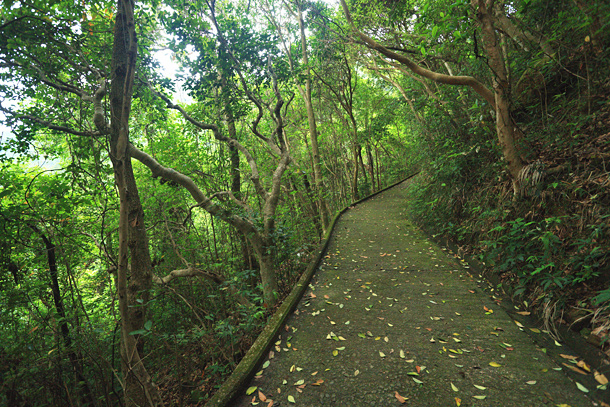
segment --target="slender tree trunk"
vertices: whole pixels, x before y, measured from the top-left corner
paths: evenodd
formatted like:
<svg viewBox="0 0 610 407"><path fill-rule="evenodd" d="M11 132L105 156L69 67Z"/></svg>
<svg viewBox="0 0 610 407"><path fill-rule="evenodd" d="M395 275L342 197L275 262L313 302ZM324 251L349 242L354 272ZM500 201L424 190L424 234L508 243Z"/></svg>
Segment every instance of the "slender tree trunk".
<svg viewBox="0 0 610 407"><path fill-rule="evenodd" d="M303 64L306 68L305 90L301 92L306 108L308 120L309 134L313 163L314 182L318 209L320 215L323 232L324 234L330 222L327 204L323 196L323 180L318 142L318 134L315 113L313 107L311 93L311 75L308 63L308 52L301 7L301 3L297 1L298 17L298 21L300 30L302 50L302 60ZM300 91L303 88L299 87Z"/></svg>
<svg viewBox="0 0 610 407"><path fill-rule="evenodd" d="M376 192L375 173L375 165L371 149L371 145L370 142L367 142L366 147L367 163L368 161L369 170L371 181L371 193L372 193Z"/></svg>
<svg viewBox="0 0 610 407"><path fill-rule="evenodd" d="M516 194L518 192L519 186L517 181L519 172L524 166L516 147L515 142L515 126L510 114L510 86L501 51L493 24L493 1L489 0L473 0L473 6L477 6L477 19L481 26L485 49L488 56L488 63L492 71L493 77L492 81L493 83L496 117L496 126L498 141L500 146L509 171L513 179Z"/></svg>
<svg viewBox="0 0 610 407"><path fill-rule="evenodd" d="M141 360L142 342L138 335L130 335L130 332L141 329L144 325L152 280L152 268L142 208L132 167L129 151L129 121L137 54L137 39L135 30L134 0L118 0L114 32L110 102L111 118L110 141L110 155L114 171L115 182L119 193L120 205L119 228L119 246L117 280L117 289L121 319L121 350L125 403L127 407L157 406L162 404L158 391Z"/></svg>
<svg viewBox="0 0 610 407"><path fill-rule="evenodd" d="M358 180L359 174L359 159L358 146L354 140L352 149L353 161L353 165L351 183L351 193L353 202L357 201L359 198Z"/></svg>
<svg viewBox="0 0 610 407"><path fill-rule="evenodd" d="M81 398L84 403L92 406L96 405L89 386L88 381L84 374L80 356L75 351L73 345L60 287L56 257L56 247L38 227L31 225L31 227L41 238L45 246L51 286L51 290L55 308L59 319L59 324L61 333L64 343L66 353L74 371L75 375L76 381L81 383L82 389Z"/></svg>

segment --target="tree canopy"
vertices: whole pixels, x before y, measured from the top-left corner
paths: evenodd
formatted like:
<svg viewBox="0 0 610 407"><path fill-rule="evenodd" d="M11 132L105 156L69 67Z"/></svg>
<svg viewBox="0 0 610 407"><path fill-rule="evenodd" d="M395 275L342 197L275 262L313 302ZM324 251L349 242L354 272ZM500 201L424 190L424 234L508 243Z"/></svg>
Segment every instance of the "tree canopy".
<svg viewBox="0 0 610 407"><path fill-rule="evenodd" d="M0 140L0 304L6 312L0 316L2 405L182 405L203 403L243 356L269 316L295 283L338 210L411 174L420 172L408 209L424 228L455 240L465 251L481 256L530 307L571 311L578 308L600 317L588 319L596 336L607 339L608 314L608 158L610 110L608 73L608 4L600 1L563 0L379 1L341 0L339 5L307 0L72 1L5 0L0 11L0 119L12 134ZM177 77L167 77L167 67L179 69Z"/></svg>

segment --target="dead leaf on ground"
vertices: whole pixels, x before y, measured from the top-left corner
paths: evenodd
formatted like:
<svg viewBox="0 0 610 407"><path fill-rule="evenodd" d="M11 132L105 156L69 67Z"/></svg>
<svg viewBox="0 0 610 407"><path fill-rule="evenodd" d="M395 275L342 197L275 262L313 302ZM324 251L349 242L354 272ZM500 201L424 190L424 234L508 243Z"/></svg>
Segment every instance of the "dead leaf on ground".
<svg viewBox="0 0 610 407"><path fill-rule="evenodd" d="M595 380L602 385L604 385L608 384L608 380L605 376L605 375L600 373L596 371L594 374Z"/></svg>
<svg viewBox="0 0 610 407"><path fill-rule="evenodd" d="M561 364L574 371L583 375L587 375L587 372L575 366L567 364L568 363L563 363Z"/></svg>
<svg viewBox="0 0 610 407"><path fill-rule="evenodd" d="M402 396L396 391L395 390L395 395L394 395L397 400L402 404L404 404L406 401L406 399Z"/></svg>
<svg viewBox="0 0 610 407"><path fill-rule="evenodd" d="M527 311L518 311L520 312L515 312L520 315L526 316L531 314L531 312Z"/></svg>
<svg viewBox="0 0 610 407"><path fill-rule="evenodd" d="M590 366L585 363L586 362L582 361L583 360L577 362L577 366L590 373L591 371Z"/></svg>

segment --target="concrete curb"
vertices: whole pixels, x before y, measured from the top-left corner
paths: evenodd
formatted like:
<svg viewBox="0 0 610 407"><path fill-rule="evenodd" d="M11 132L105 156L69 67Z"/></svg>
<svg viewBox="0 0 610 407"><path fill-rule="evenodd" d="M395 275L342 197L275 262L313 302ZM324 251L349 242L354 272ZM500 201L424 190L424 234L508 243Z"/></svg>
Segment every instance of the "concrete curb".
<svg viewBox="0 0 610 407"><path fill-rule="evenodd" d="M332 233L339 218L349 209L376 196L381 193L413 177L420 172L417 172L345 207L336 214L331 223L323 240L318 247L316 256L276 312L269 320L267 324L252 346L230 376L210 399L206 402L205 407L226 407L238 394L254 375L255 371L266 356L268 351L286 320L291 314L303 295L310 281L322 260L328 247Z"/></svg>

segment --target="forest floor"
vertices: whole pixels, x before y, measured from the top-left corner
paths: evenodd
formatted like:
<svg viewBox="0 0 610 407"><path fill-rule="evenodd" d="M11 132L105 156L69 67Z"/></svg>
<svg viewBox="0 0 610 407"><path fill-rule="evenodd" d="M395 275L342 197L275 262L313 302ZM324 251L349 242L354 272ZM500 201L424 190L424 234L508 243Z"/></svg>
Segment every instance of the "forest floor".
<svg viewBox="0 0 610 407"><path fill-rule="evenodd" d="M600 405L599 400L607 391L598 391L591 376L579 375L573 371L579 360L577 354L553 339L538 327L525 324L510 302L494 291L484 279L471 275L468 265L435 244L407 220L404 210L408 191L404 183L348 210L337 223L326 258L261 368L241 397L231 405L243 407L257 405L320 407L333 406L481 406L585 406Z"/></svg>

